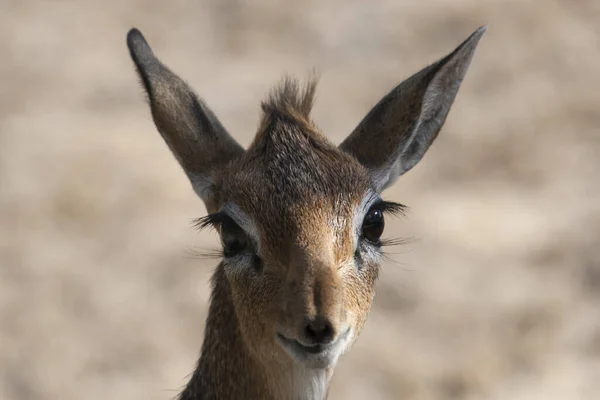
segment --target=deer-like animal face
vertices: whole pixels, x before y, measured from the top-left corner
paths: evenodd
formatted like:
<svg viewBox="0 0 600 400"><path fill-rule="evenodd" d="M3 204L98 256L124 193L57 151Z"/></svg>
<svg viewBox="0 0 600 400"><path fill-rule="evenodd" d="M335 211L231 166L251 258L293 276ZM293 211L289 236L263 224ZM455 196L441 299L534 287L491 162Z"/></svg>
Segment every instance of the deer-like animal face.
<svg viewBox="0 0 600 400"><path fill-rule="evenodd" d="M223 268L243 339L251 352L264 361L292 362L311 368L327 368L335 364L339 356L351 345L362 328L371 305L379 266L385 212L401 211L401 205L383 201L379 193L417 163L437 136L445 120L484 28L480 28L449 55L402 82L374 107L342 144L336 147L326 140L309 118L316 84L310 81L302 91L294 80L285 80L264 103L261 126L250 148L245 150L230 136L215 116L185 83L157 60L140 32L132 28L128 36L128 46L149 97L153 118L158 129L191 181L194 189L206 204L209 214L199 225L212 225L219 231L223 248Z"/></svg>
<svg viewBox="0 0 600 400"><path fill-rule="evenodd" d="M378 271L385 212L397 210L397 206L383 202L373 187L367 171L357 160L333 146L307 121L274 110L265 115L264 129L244 155L233 162L220 177L219 211L204 221L214 223L220 230L224 252L223 266L229 281L235 306L247 345L260 355L292 360L314 368L329 367L348 348L362 327L371 305Z"/></svg>

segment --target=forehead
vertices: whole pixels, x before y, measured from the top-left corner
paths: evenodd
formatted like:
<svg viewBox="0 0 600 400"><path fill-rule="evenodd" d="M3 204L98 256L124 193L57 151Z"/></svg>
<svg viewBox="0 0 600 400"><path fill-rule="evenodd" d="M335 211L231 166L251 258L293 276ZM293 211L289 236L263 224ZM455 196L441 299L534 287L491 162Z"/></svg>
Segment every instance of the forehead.
<svg viewBox="0 0 600 400"><path fill-rule="evenodd" d="M363 201L371 186L366 171L355 159L339 150L325 139L311 124L281 116L277 116L272 118L258 134L254 142L243 157L230 166L223 176L221 185L222 201L233 203L263 228L274 225L281 231L273 235L305 229L307 224L314 225L333 224L335 219L348 219Z"/></svg>

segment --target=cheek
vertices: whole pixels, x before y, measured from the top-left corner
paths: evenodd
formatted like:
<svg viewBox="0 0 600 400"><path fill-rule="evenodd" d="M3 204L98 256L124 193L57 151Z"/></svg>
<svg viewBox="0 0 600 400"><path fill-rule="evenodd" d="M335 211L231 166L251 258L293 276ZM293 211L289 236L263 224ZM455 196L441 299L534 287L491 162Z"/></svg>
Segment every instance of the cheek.
<svg viewBox="0 0 600 400"><path fill-rule="evenodd" d="M274 341L275 323L281 296L278 283L270 276L256 273L251 267L242 261L235 264L231 262L224 265L227 278L231 289L232 297L241 331L246 342L254 349Z"/></svg>
<svg viewBox="0 0 600 400"><path fill-rule="evenodd" d="M377 279L379 268L378 264L363 264L360 269L355 269L346 275L345 296L345 301L349 322L353 327L358 336L367 318L371 307L375 292L375 283Z"/></svg>

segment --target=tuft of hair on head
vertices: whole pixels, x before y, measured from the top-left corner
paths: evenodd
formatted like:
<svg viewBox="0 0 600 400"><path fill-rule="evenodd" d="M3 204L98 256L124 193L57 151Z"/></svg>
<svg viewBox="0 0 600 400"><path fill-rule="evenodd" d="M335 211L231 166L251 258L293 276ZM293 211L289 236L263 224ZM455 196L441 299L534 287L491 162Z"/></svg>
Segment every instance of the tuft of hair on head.
<svg viewBox="0 0 600 400"><path fill-rule="evenodd" d="M299 121L310 123L310 115L314 102L316 89L318 82L318 76L313 70L307 79L305 84L301 85L298 79L288 75L284 77L278 85L273 88L267 99L260 104L263 111L263 121L268 121L272 115L279 115Z"/></svg>

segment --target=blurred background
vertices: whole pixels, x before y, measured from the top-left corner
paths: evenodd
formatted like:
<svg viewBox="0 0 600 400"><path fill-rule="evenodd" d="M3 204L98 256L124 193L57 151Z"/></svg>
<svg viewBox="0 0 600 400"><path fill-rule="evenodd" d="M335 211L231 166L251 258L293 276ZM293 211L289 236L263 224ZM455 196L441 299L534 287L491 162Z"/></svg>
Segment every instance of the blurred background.
<svg viewBox="0 0 600 400"><path fill-rule="evenodd" d="M143 31L157 55L194 87L243 146L249 144L259 121L259 102L285 72L305 76L314 66L322 75L313 116L318 126L338 144L385 93L406 77L449 52L481 24L488 26L442 133L422 162L384 195L411 207L408 217L388 223L387 236L416 237L418 241L389 251L371 316L355 348L341 360L333 382L330 399L400 399L405 400L464 399L599 399L600 387L600 2L594 0L273 1L91 0L68 1L0 0L0 377L0 399L174 399L194 368L201 344L208 297L208 279L217 261L194 258L195 251L217 247L215 234L194 232L190 221L206 213L154 126L124 41L130 26Z"/></svg>

